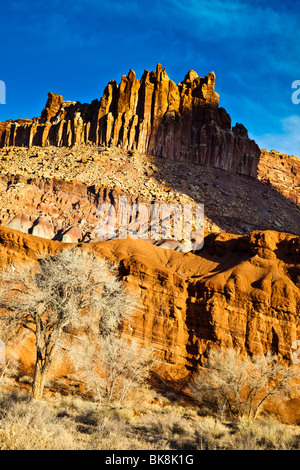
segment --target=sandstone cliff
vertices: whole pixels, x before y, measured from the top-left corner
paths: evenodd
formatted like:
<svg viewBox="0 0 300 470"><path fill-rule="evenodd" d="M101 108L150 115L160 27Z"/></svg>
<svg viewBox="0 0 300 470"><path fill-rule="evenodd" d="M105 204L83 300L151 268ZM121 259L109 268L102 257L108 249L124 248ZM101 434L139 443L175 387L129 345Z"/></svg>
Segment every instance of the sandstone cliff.
<svg viewBox="0 0 300 470"><path fill-rule="evenodd" d="M92 250L116 264L126 285L141 297L142 307L124 328L124 335L133 336L139 341L154 345L162 363L160 369L163 375L178 380L188 376L195 366L201 362L211 347L232 346L250 354L261 353L270 350L289 361L292 353L292 343L300 337L299 309L300 305L300 251L299 237L273 231L256 231L247 236L239 236L226 234L210 235L206 238L204 248L196 254L178 252L156 247L142 240L120 240L78 245L84 250ZM4 227L0 227L0 251L1 265L5 266L9 262L25 262L33 258L37 252L53 252L72 246L21 233ZM33 351L29 349L23 358L25 369L30 366Z"/></svg>
<svg viewBox="0 0 300 470"><path fill-rule="evenodd" d="M190 71L178 86L169 78L165 70L158 63L156 71L150 72L146 69L140 81L131 69L127 76L123 75L119 85L114 81L109 82L105 89L101 100L95 100L90 104L63 101L62 96L49 93L45 109L41 112L41 117L28 120L9 121L0 123L0 146L69 146L82 143L92 143L97 145L118 146L126 150L136 149L142 153L217 167L232 172L253 177L257 177L257 167L260 150L254 141L249 139L247 131L241 123L232 127L230 117L223 107L219 107L219 96L215 91L215 75L212 71L205 77L199 77L195 71Z"/></svg>

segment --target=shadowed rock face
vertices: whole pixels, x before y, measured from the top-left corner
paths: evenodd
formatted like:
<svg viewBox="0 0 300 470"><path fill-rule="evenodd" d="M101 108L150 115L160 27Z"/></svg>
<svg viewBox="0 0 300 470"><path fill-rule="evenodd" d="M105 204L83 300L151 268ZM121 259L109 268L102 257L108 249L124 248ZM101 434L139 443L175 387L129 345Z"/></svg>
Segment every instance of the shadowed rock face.
<svg viewBox="0 0 300 470"><path fill-rule="evenodd" d="M150 72L146 69L140 80L136 78L134 71L130 70L127 76L123 75L119 85L114 81L109 82L100 101L95 100L90 104L66 101L59 95L49 93L45 109L41 112L41 117L27 120L9 121L0 123L0 146L69 146L81 143L93 143L97 145L118 146L126 150L137 150L143 153L212 166L236 173L256 177L260 150L254 141L249 139L247 131L241 123L231 127L231 119L223 107L219 108L219 95L214 91L215 83L215 75L212 71L205 77L199 77L195 71L190 71L178 86L169 78L165 70L158 63L156 71Z"/></svg>
<svg viewBox="0 0 300 470"><path fill-rule="evenodd" d="M285 166L281 165L282 160L274 161L272 172L268 158L260 162L258 179L251 178L214 167L144 155L136 151L127 151L114 147L99 147L82 144L72 148L48 146L43 148L37 147L26 148L18 147L0 149L0 224L28 233L65 241L96 241L99 221L97 210L101 203L113 204L117 212L120 197L126 197L128 205L135 204L145 204L149 207L153 204L204 204L204 227L209 232L225 231L230 233L245 234L255 230L276 230L300 235L300 209L295 202L299 199L299 189L296 163L299 159L285 156ZM52 226L46 230L39 222L41 218ZM264 174L268 175L268 181L262 178ZM294 204L288 197L295 198Z"/></svg>

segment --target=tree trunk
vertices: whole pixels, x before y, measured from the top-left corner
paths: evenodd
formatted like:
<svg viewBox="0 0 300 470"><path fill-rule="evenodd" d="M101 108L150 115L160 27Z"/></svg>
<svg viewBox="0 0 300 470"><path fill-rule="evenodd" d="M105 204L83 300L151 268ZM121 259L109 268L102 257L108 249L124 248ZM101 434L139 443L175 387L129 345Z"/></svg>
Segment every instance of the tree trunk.
<svg viewBox="0 0 300 470"><path fill-rule="evenodd" d="M34 377L33 384L32 388L33 398L39 401L42 397L44 389L46 377L46 372L43 367L42 361L38 358L36 362L35 372Z"/></svg>

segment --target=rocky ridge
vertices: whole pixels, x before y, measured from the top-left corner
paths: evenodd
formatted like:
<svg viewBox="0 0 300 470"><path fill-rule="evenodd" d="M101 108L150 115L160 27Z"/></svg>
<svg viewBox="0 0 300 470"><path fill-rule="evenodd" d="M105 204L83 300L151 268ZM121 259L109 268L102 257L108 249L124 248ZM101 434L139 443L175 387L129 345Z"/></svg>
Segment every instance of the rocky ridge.
<svg viewBox="0 0 300 470"><path fill-rule="evenodd" d="M217 232L224 231L239 234L245 234L255 230L279 230L300 235L300 208L280 192L271 183L231 173L217 168L179 161L141 154L137 151L125 151L119 148L78 145L71 148L65 147L54 147L10 148L0 149L0 220L3 225L47 238L73 242L97 240L96 229L99 220L97 216L97 209L102 202L112 202L116 207L121 196L126 196L129 204L135 203L152 204L204 204L205 228L208 232Z"/></svg>
<svg viewBox="0 0 300 470"><path fill-rule="evenodd" d="M90 143L121 148L125 150L137 150L141 153L164 157L173 160L181 160L215 167L239 174L256 177L260 150L254 141L249 139L247 131L241 123L231 127L231 119L225 109L219 106L219 96L215 91L215 75L212 71L205 77L200 77L191 69L182 82L177 85L169 78L165 70L158 63L156 71L145 70L141 80L137 79L134 71L130 70L127 76L123 75L119 85L111 80L105 89L101 100L95 100L90 104L64 101L62 96L49 93L47 103L40 117L29 120L8 121L0 123L0 146L69 146L76 144Z"/></svg>

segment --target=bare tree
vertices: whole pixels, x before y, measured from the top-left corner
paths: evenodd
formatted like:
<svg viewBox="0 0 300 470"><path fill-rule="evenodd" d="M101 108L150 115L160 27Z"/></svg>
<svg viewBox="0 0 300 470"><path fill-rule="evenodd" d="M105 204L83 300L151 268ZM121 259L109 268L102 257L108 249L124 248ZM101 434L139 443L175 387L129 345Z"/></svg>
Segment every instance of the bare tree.
<svg viewBox="0 0 300 470"><path fill-rule="evenodd" d="M2 348L0 360L0 385L11 385L15 379L19 376L20 370L20 356L22 353L22 349L24 338L26 335L25 333L24 335L20 336L13 342L11 342L9 350L7 348L4 342L0 342L1 350Z"/></svg>
<svg viewBox="0 0 300 470"><path fill-rule="evenodd" d="M71 331L78 331L87 335L100 334L105 337L113 333L124 318L131 313L134 303L131 297L124 290L121 281L117 278L114 268L101 258L84 250L75 247L49 256L39 256L36 262L11 266L0 273L0 328L3 341L8 342L25 329L29 331L35 336L36 353L35 368L33 383L33 397L37 399L41 398L44 389L46 377L56 351L64 336Z"/></svg>
<svg viewBox="0 0 300 470"><path fill-rule="evenodd" d="M134 340L129 340L122 337L118 334L112 334L104 337L99 335L96 342L85 341L86 339L78 336L74 339L70 355L72 359L78 375L84 382L87 387L99 401L102 400L108 401L117 400L120 404L128 395L130 391L131 395L137 387L144 385L152 370L156 364L156 360L153 348L145 345L140 345Z"/></svg>
<svg viewBox="0 0 300 470"><path fill-rule="evenodd" d="M207 404L220 406L232 417L237 418L243 416L251 417L255 419L266 400L275 395L282 397L287 396L298 387L294 380L300 377L299 369L295 366L291 366L281 363L276 356L268 352L266 355L258 355L251 358L246 355L242 356L238 351L232 348L221 350L211 350L204 366L199 372L190 388L195 398L200 402Z"/></svg>

